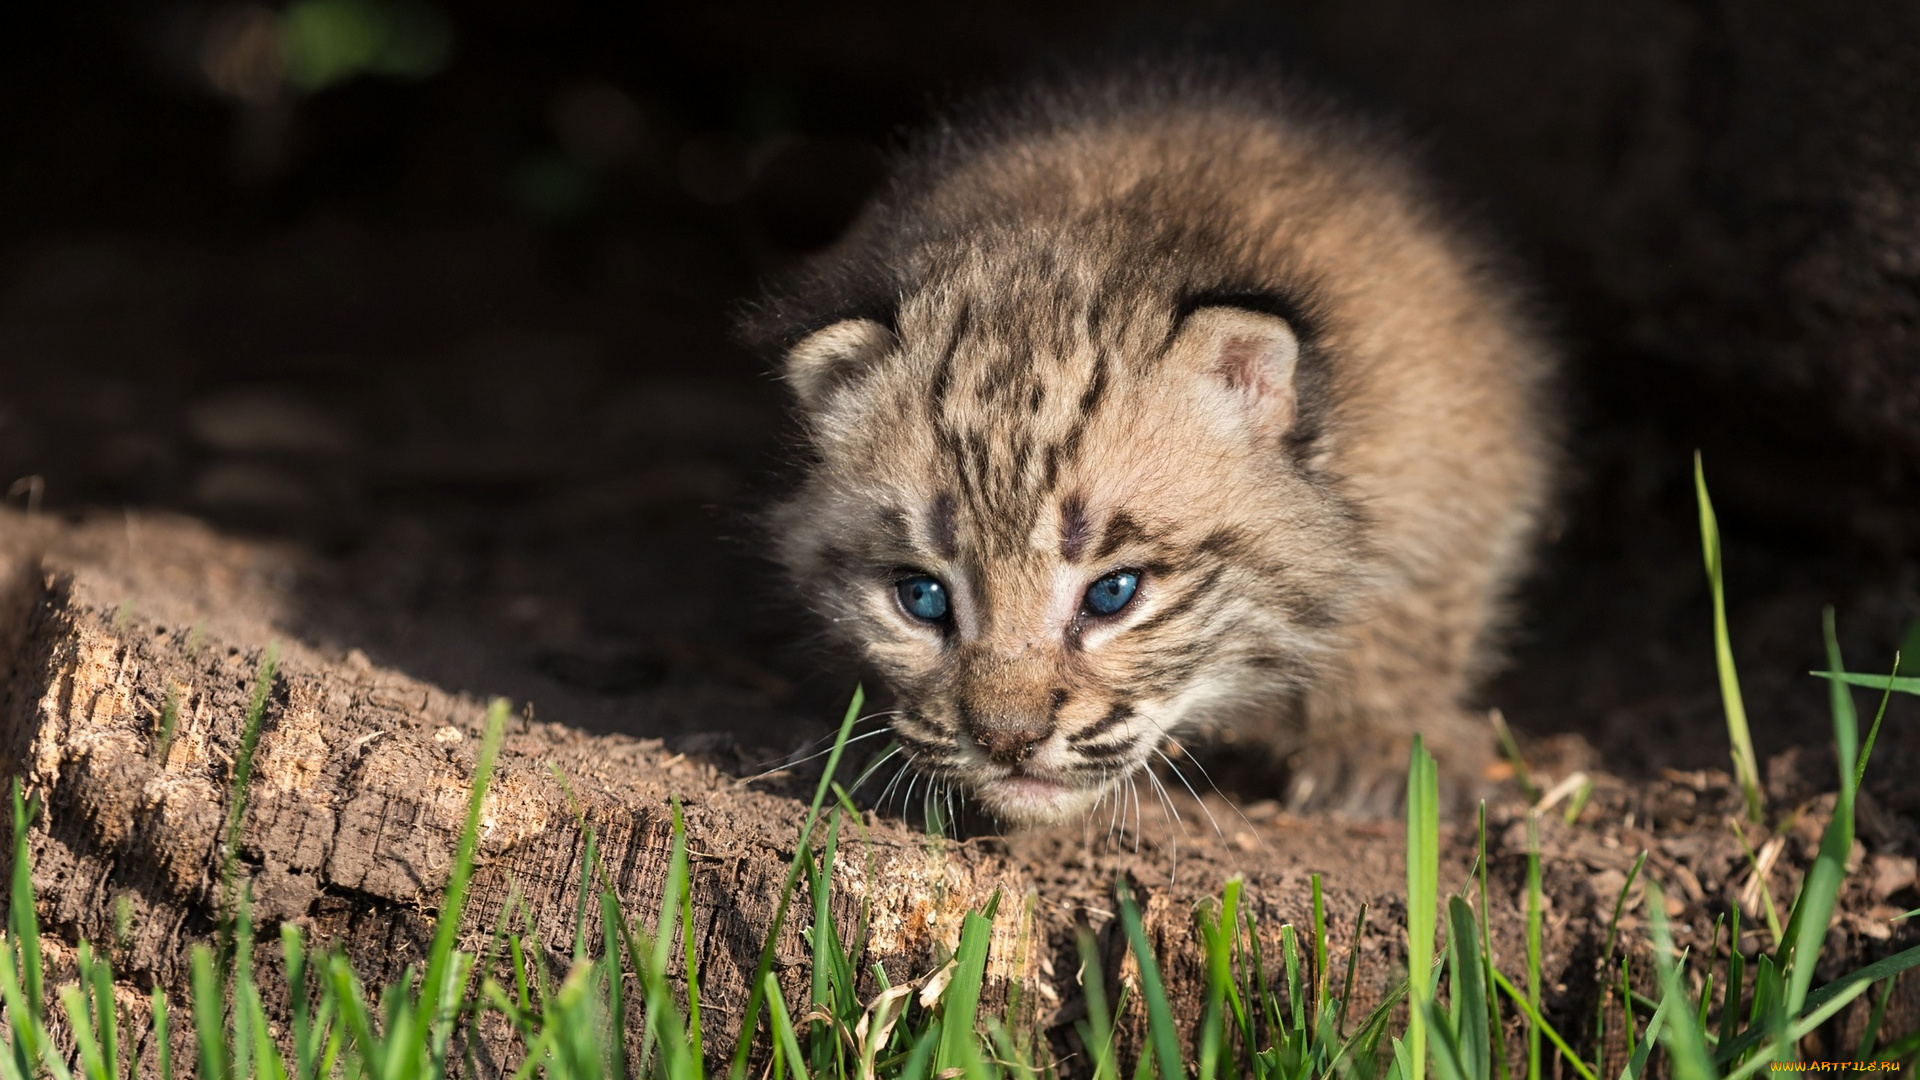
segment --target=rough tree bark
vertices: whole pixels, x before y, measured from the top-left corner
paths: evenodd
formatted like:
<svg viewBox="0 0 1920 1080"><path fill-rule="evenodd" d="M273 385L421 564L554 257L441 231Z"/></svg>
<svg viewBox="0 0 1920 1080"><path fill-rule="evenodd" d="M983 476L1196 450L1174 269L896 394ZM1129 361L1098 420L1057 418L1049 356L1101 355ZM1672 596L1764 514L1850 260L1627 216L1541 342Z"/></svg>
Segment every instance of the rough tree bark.
<svg viewBox="0 0 1920 1080"><path fill-rule="evenodd" d="M39 914L60 962L82 938L108 951L137 1020L146 987L161 985L183 1002L189 946L212 933L232 766L263 650L280 647L238 845L238 864L265 936L282 920L346 949L364 980L382 983L423 958L467 798L484 705L376 666L355 650L336 655L289 638L288 576L302 573L301 557L287 550L223 539L188 521L108 518L73 525L0 513L0 765L45 804L29 835ZM1098 927L1114 962L1122 954L1110 912L1113 880L1132 878L1183 1017L1197 1017L1201 971L1191 941L1193 904L1241 873L1271 958L1283 921L1310 926L1309 873L1324 869L1334 977L1342 972L1360 904L1369 905L1356 1010L1377 999L1404 965L1401 828L1301 820L1255 808L1241 817L1214 799L1218 835L1190 808L1189 836L1150 823L1145 847L1086 841L1082 831L938 842L872 813L844 838L833 872L842 929L867 905L872 928L861 970L880 962L896 981L925 973L938 946L954 944L962 916L1000 890L989 973L999 991L1016 986L1032 1021L1057 1030L1080 1006L1070 935L1076 917ZM536 916L541 937L569 952L586 829L592 828L606 874L632 915L651 924L668 855L671 798L685 805L708 1047L728 1049L805 807L650 740L583 736L559 724L513 721L485 808L474 897L463 934L472 947L517 889ZM1711 778L1683 778L1659 792L1667 835L1548 827L1548 1006L1569 1031L1590 1023L1596 942L1622 873L1643 844L1676 897L1677 936L1703 950L1712 910L1737 889L1738 847L1716 815L1732 794ZM1502 956L1519 956L1524 828L1504 806L1493 815L1493 923ZM1842 961L1896 947L1868 916L1873 897L1852 898L1836 925ZM804 998L800 914L783 931L781 978L798 1015ZM1449 830L1442 879L1458 884L1471 861L1471 836ZM1594 813L1615 812L1631 794L1603 778ZM503 1038L484 1048L483 1062L505 1063L515 1051ZM1912 1023L1916 994L1900 996L1890 1022ZM270 964L261 974L276 1008L286 992ZM178 719L163 751L160 727L170 699ZM152 1060L143 1024L136 1051Z"/></svg>

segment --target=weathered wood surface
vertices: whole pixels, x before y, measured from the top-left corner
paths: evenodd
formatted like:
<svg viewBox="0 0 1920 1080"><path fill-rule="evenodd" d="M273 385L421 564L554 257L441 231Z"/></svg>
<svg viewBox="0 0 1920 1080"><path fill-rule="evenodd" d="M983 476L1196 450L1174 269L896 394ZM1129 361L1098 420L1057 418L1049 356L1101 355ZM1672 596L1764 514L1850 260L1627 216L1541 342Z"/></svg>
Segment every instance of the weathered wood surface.
<svg viewBox="0 0 1920 1080"><path fill-rule="evenodd" d="M366 980L387 980L423 958L468 797L485 705L375 667L356 651L334 659L276 632L277 576L300 572L290 554L227 542L180 522L142 526L128 549L112 524L73 532L11 516L5 519L10 650L0 742L5 770L46 802L31 839L42 922L62 940L109 944L118 973L138 984L184 988L189 945L212 931L231 778L242 721L265 649L280 651L238 845L239 868L263 928L292 919L321 941L343 943ZM804 807L752 789L646 739L584 737L558 724L511 722L483 819L468 942L488 929L514 888L539 915L542 934L564 950L571 940L586 828L592 828L605 871L636 915L656 906L669 848L671 798L684 803L694 874L706 1005L720 1028L733 1024L791 854ZM1019 880L998 856L950 845L937 850L898 829L880 827L842 859L837 875L846 895L874 901L873 958L903 972L955 935L964 912ZM1014 977L1015 904L996 931L1000 974ZM168 696L177 700L177 730L162 759L155 751ZM782 952L802 951L794 919Z"/></svg>
<svg viewBox="0 0 1920 1080"><path fill-rule="evenodd" d="M105 949L128 988L184 990L189 946L214 930L222 836L242 721L264 650L277 641L279 652L237 852L265 936L282 920L345 948L366 981L387 981L423 959L467 798L484 705L376 666L355 650L309 646L288 636L290 580L306 571L293 551L224 539L187 520L99 518L73 525L3 513L0 532L0 765L45 804L30 834L39 915L60 954L84 938ZM1308 874L1324 870L1334 977L1339 976L1360 903L1372 909L1360 963L1362 1009L1404 971L1401 826L1307 821L1255 808L1247 817L1210 798L1218 834L1188 801L1186 832L1149 820L1141 852L1076 827L1049 834L939 842L873 813L844 834L834 873L837 918L848 926L865 904L873 926L862 968L881 962L896 980L925 973L937 948L954 944L963 915L1001 891L989 972L999 986L1018 985L1035 1021L1056 1026L1079 1014L1070 927L1085 917L1118 959L1110 886L1124 873L1142 898L1176 1005L1196 1017L1201 973L1191 941L1194 904L1240 873L1273 959L1282 922L1310 925ZM483 816L479 867L463 942L476 947L515 890L537 915L540 935L562 953L569 951L587 827L593 830L607 876L633 915L651 925L666 867L673 797L685 806L708 1047L728 1048L806 807L648 739L584 736L560 724L513 720ZM1727 792L1701 780L1683 810L1662 804L1670 835L1549 828L1548 1004L1575 1029L1591 1013L1591 974L1613 889L1641 843L1654 848L1653 869L1676 887L1678 937L1703 949L1712 910L1737 889L1737 844L1714 813ZM1504 956L1518 956L1524 831L1506 807L1495 809L1493 925ZM802 1004L805 912L796 910L780 941L781 975L798 1015ZM1866 918L1862 900L1835 923L1846 955L1887 952L1895 944ZM1449 833L1442 879L1458 883L1471 861L1469 837ZM167 698L177 701L176 731L163 756L156 745ZM1594 814L1629 794L1604 780ZM503 1042L486 1048L493 1061L514 1052ZM270 998L285 996L266 969Z"/></svg>

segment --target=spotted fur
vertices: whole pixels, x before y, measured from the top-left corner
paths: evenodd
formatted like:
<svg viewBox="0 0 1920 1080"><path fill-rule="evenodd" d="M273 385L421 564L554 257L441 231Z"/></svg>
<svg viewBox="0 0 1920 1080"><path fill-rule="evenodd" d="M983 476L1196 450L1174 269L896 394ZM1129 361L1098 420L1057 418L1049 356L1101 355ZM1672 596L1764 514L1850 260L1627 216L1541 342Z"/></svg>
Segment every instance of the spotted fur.
<svg viewBox="0 0 1920 1080"><path fill-rule="evenodd" d="M1375 814L1392 808L1412 732L1425 731L1451 778L1469 782L1484 763L1485 738L1463 711L1540 515L1553 453L1543 389L1553 361L1502 276L1423 191L1390 139L1349 118L1249 81L1158 75L1044 91L927 138L846 240L763 306L753 330L780 350L803 415L810 464L794 496L773 515L780 558L831 626L889 680L903 705L893 727L919 768L957 780L1009 823L1052 821L1084 810L1179 730L1210 722L1272 747L1290 762L1290 800ZM916 620L895 597L897 582L920 572L944 582L953 608L941 625ZM1120 569L1139 575L1138 593L1116 615L1094 615L1082 599L1091 582Z"/></svg>

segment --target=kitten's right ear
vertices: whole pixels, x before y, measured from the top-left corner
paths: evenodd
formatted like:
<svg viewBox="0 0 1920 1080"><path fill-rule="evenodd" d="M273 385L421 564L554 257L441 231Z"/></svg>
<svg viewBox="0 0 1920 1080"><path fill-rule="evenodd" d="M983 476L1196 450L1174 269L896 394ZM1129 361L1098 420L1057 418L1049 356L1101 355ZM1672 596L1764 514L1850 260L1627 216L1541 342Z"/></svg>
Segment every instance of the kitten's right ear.
<svg viewBox="0 0 1920 1080"><path fill-rule="evenodd" d="M893 332L874 319L858 318L838 322L809 334L788 351L785 363L785 375L804 410L818 412L836 388L864 371L885 356L897 343Z"/></svg>

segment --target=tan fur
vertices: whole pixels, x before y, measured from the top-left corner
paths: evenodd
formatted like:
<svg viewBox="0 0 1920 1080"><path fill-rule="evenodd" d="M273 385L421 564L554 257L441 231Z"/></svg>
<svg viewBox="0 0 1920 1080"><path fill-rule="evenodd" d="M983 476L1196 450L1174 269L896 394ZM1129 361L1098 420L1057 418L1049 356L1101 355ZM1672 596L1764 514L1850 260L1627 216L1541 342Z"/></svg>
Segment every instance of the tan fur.
<svg viewBox="0 0 1920 1080"><path fill-rule="evenodd" d="M1480 252L1435 211L1388 144L1343 120L1245 93L1191 90L1045 99L1029 116L937 146L767 320L785 344L814 459L795 496L774 517L781 555L801 590L894 686L903 709L894 726L919 768L957 781L1007 822L1047 822L1083 811L1151 756L1169 732L1214 723L1255 735L1290 760L1290 802L1379 815L1395 806L1412 732L1423 731L1457 790L1468 788L1486 759L1485 726L1463 711L1540 515L1552 454L1542 390L1552 359ZM953 610L943 626L913 619L894 586L915 572L944 582ZM1094 617L1081 600L1091 583L1116 570L1138 571L1138 593L1117 615Z"/></svg>

